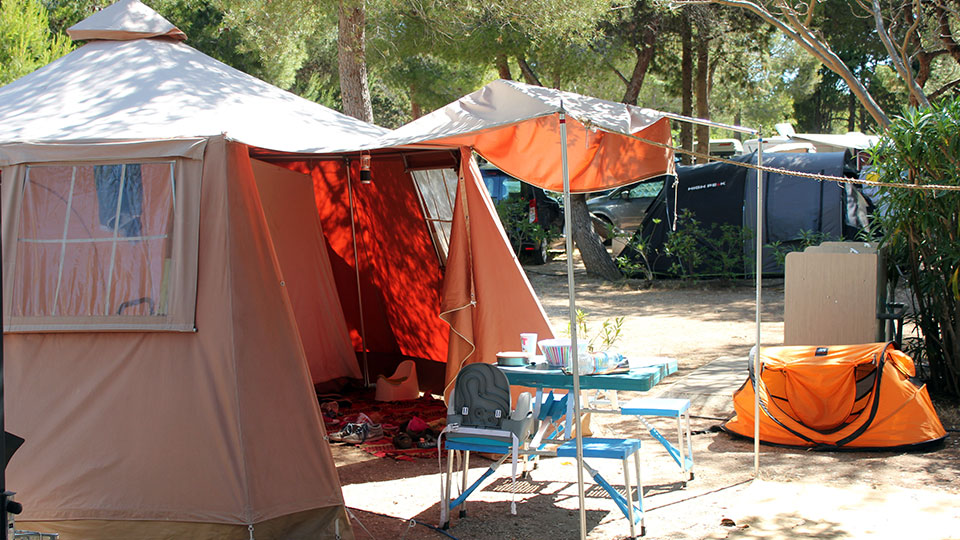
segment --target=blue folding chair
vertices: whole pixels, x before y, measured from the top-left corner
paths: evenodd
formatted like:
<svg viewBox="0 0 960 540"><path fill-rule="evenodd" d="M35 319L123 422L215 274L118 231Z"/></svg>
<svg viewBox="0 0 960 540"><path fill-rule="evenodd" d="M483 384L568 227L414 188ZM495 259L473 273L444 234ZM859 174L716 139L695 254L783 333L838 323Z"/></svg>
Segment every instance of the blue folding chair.
<svg viewBox="0 0 960 540"><path fill-rule="evenodd" d="M449 527L449 516L453 509L460 506L460 517L466 516L465 501L507 458L512 458L511 474L513 497L511 504L511 513L516 514L515 498L517 469L520 453L526 450L533 420L533 413L530 393L524 392L518 397L516 409L511 409L510 387L506 377L498 368L489 364L477 363L461 368L449 401L447 425L439 437L438 446L444 443L448 455L445 483L442 487L441 516L440 525L445 529ZM465 488L455 500L451 501L454 451L463 451L462 470L462 485L467 486L470 451L504 455L492 465L472 484Z"/></svg>

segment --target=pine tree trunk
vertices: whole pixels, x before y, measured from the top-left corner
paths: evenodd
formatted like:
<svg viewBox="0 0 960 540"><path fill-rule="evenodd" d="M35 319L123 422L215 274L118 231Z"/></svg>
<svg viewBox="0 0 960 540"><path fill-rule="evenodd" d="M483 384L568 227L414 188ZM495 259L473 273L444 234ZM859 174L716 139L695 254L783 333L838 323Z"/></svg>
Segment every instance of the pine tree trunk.
<svg viewBox="0 0 960 540"><path fill-rule="evenodd" d="M373 115L367 76L365 57L365 10L363 0L340 0L339 9L338 42L340 87L344 114L372 123Z"/></svg>
<svg viewBox="0 0 960 540"><path fill-rule="evenodd" d="M697 79L696 92L697 116L702 119L709 119L709 108L708 97L709 93L708 82L709 62L708 41L700 37L697 44ZM699 125L696 128L697 140L697 151L702 154L709 154L709 148L710 130L709 126ZM697 157L697 163L707 163L709 160L707 158Z"/></svg>
<svg viewBox="0 0 960 540"><path fill-rule="evenodd" d="M594 229L586 203L586 196L582 194L571 194L571 211L574 240L588 274L600 277L610 281L616 281L622 278L621 272L604 247L601 239Z"/></svg>
<svg viewBox="0 0 960 540"><path fill-rule="evenodd" d="M693 116L693 54L691 22L688 16L684 16L682 22L681 38L682 42L681 61L681 114L688 117ZM688 122L680 122L680 145L682 149L689 151L693 149L693 125ZM692 156L685 153L681 157L681 162L686 165L692 164Z"/></svg>
<svg viewBox="0 0 960 540"><path fill-rule="evenodd" d="M536 74L523 56L519 56L516 58L525 82L530 85L542 86L541 82Z"/></svg>
<svg viewBox="0 0 960 540"><path fill-rule="evenodd" d="M651 21L647 21L644 25L642 33L642 42L635 48L636 62L630 80L628 81L622 102L636 105L645 78L655 54L655 48L659 27L659 19Z"/></svg>
<svg viewBox="0 0 960 540"><path fill-rule="evenodd" d="M510 70L508 60L506 54L497 54L495 60L495 64L497 68L500 78L506 80L512 80L512 76Z"/></svg>
<svg viewBox="0 0 960 540"><path fill-rule="evenodd" d="M847 130L851 132L856 130L856 116L857 106L858 102L855 95L851 93L849 97L848 104L848 115Z"/></svg>

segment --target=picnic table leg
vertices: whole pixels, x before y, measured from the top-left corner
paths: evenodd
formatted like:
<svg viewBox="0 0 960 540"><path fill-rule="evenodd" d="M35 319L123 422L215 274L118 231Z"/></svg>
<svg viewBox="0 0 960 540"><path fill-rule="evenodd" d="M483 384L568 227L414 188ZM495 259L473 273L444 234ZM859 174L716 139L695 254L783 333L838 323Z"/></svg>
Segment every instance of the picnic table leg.
<svg viewBox="0 0 960 540"><path fill-rule="evenodd" d="M468 485L468 477L469 461L470 451L463 451L462 483L460 484L464 487L461 489L465 489ZM459 512L459 517L462 518L466 516L466 499L464 499L461 508Z"/></svg>
<svg viewBox="0 0 960 540"><path fill-rule="evenodd" d="M449 507L451 496L453 470L454 450L448 450L448 458L446 475L444 489L441 504L441 508L440 525L442 529L449 529Z"/></svg>
<svg viewBox="0 0 960 540"><path fill-rule="evenodd" d="M630 480L630 476L628 458L623 458L622 463L626 495L626 499L628 512L628 518L630 529L630 536L633 540L636 538L633 501L632 496L632 489Z"/></svg>

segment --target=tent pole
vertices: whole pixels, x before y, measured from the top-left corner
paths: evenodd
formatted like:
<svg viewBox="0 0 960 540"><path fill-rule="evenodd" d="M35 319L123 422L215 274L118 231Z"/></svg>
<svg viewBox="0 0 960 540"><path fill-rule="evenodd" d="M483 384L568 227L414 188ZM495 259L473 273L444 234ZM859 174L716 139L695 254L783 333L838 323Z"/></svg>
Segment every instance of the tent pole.
<svg viewBox="0 0 960 540"><path fill-rule="evenodd" d="M8 514L7 510L8 496L6 489L6 475L5 471L7 463L6 456L5 406L4 405L5 396L4 388L5 384L4 371L4 357L3 328L5 321L2 321L2 316L0 316L0 457L4 458L2 469L0 469L0 514L2 518L3 534L6 535L8 526ZM2 290L3 286L2 277L2 272L0 272L0 309L2 309L3 303L3 299ZM0 240L0 253L2 253L2 240Z"/></svg>
<svg viewBox="0 0 960 540"><path fill-rule="evenodd" d="M762 156L762 128L757 132L758 140L757 163L760 168L757 172L756 245L755 249L756 283L755 315L756 319L755 351L753 371L755 379L754 389L755 393L754 414L754 477L759 479L759 448L760 442L759 429L760 399L759 395L761 382L760 363L761 349L761 307L763 248L763 218L764 214Z"/></svg>
<svg viewBox="0 0 960 540"><path fill-rule="evenodd" d="M583 472L583 452L580 393L577 325L573 260L573 230L569 173L568 169L566 115L561 101L559 116L559 124L561 140L561 151L563 186L564 216L566 235L565 241L566 249L571 347L570 354L573 379L574 427L576 431L576 451L580 528L580 540L586 540L585 494Z"/></svg>
<svg viewBox="0 0 960 540"><path fill-rule="evenodd" d="M345 158L346 167L351 226L354 259L360 321L360 332L362 356L362 370L364 387L370 387L369 369L365 336L365 328L359 265L353 197L351 168L349 158Z"/></svg>

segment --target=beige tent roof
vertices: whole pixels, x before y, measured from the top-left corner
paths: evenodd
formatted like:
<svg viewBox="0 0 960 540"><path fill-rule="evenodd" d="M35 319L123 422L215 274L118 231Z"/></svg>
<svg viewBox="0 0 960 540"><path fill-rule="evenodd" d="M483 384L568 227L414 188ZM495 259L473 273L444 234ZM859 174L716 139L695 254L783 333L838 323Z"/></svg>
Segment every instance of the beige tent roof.
<svg viewBox="0 0 960 540"><path fill-rule="evenodd" d="M232 68L180 42L163 37L143 39L152 36L167 36L182 39L181 31L137 0L123 0L70 28L73 38L94 40L54 62L0 89L0 144L16 142L132 140L225 135L228 139L271 150L287 152L324 153L355 149L387 131L299 97Z"/></svg>

